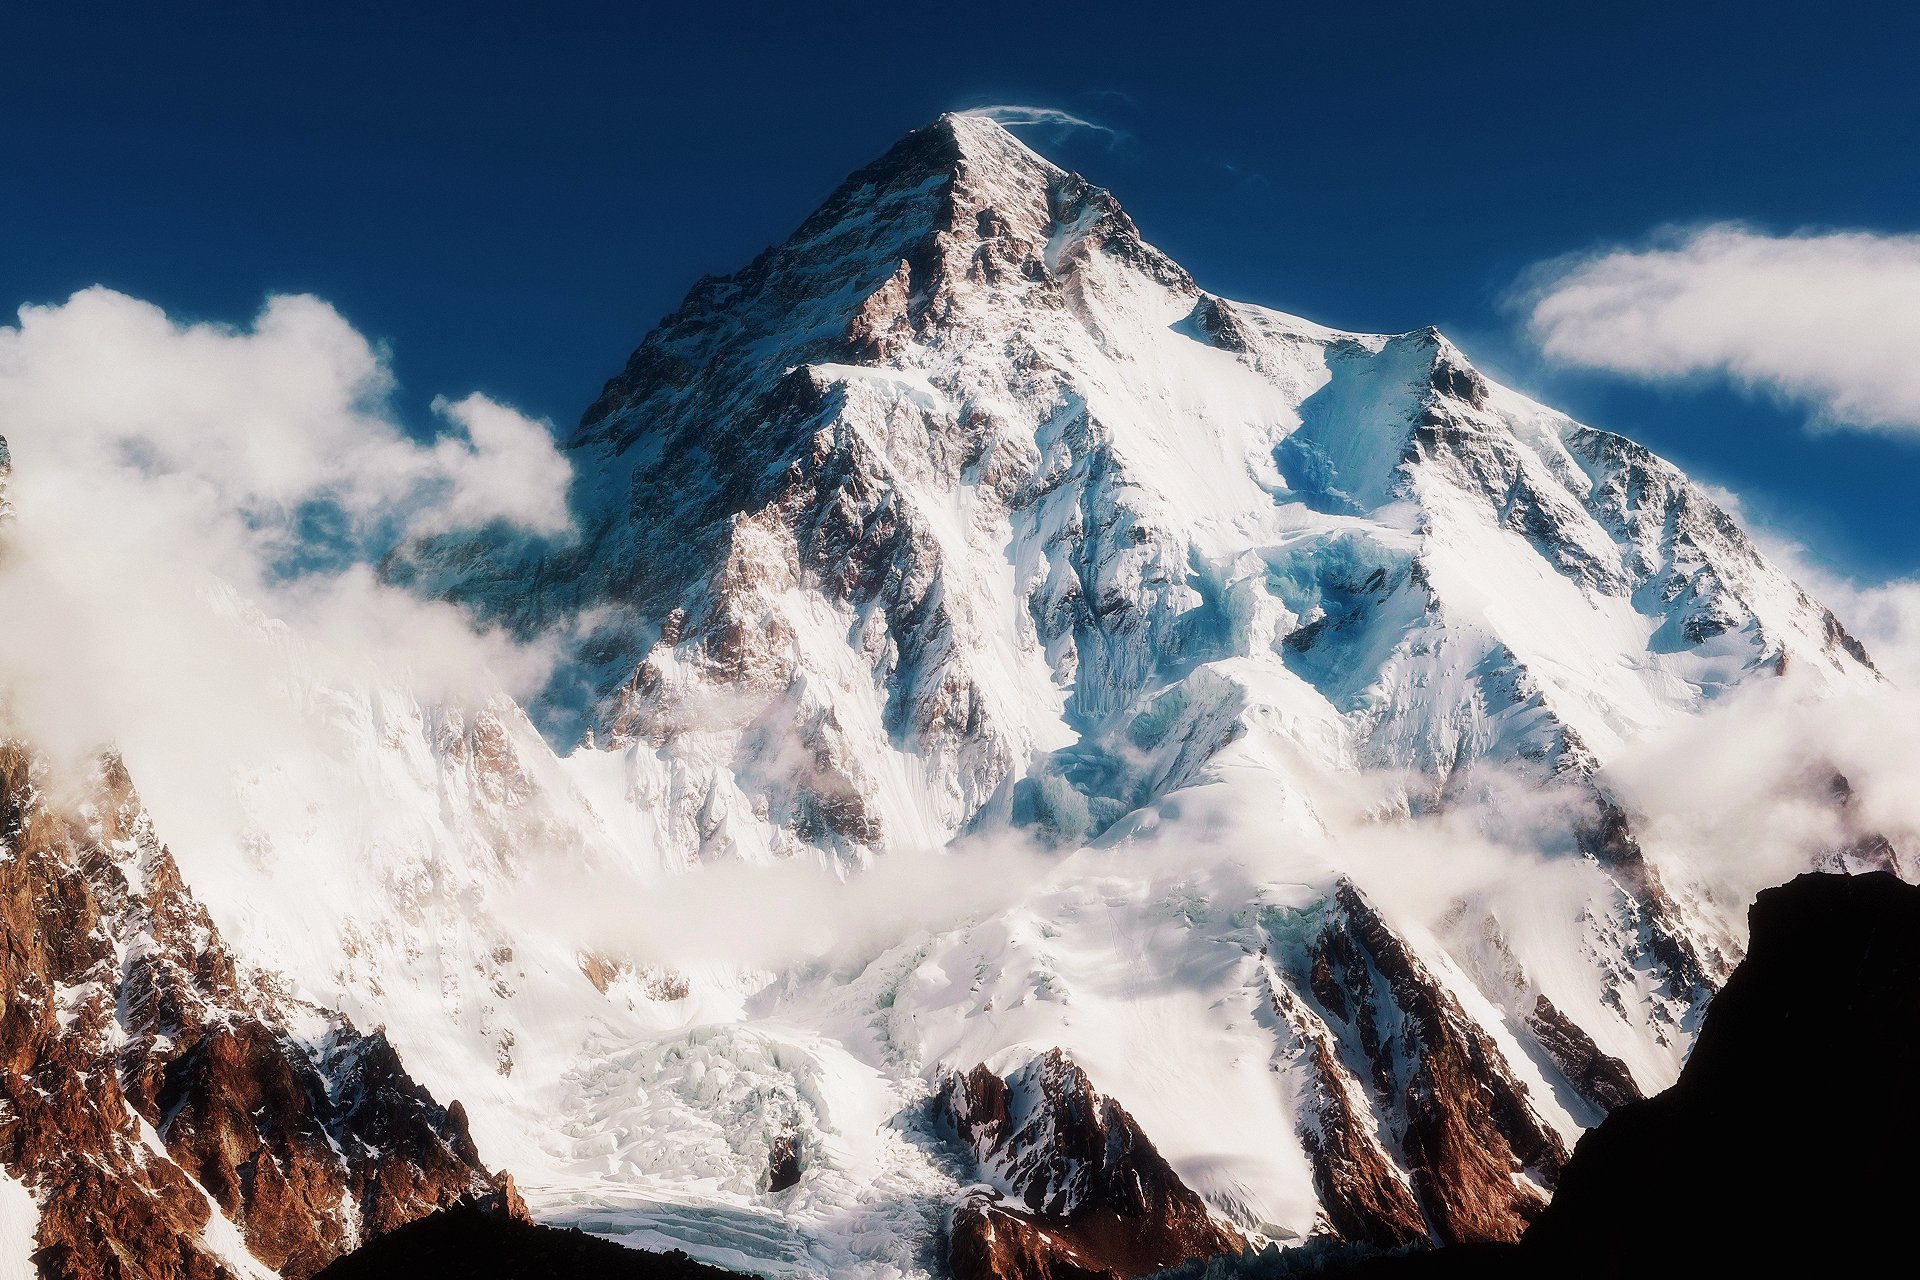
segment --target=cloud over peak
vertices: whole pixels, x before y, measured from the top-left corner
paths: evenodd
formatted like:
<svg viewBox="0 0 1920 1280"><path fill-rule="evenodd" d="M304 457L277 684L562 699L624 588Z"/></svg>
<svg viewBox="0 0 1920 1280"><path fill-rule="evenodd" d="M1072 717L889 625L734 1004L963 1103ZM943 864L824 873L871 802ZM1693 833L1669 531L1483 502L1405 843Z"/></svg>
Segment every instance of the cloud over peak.
<svg viewBox="0 0 1920 1280"><path fill-rule="evenodd" d="M1733 222L1662 234L1650 245L1563 259L1537 268L1522 298L1529 332L1548 358L1649 380L1711 375L1805 406L1815 426L1920 433L1920 296L1920 236L1854 231L1769 235Z"/></svg>
<svg viewBox="0 0 1920 1280"><path fill-rule="evenodd" d="M1009 129L1027 126L1044 126L1056 128L1079 129L1103 135L1110 140L1117 140L1122 136L1119 131L1062 109L1044 106L1017 104L988 104L962 110L957 114L988 119Z"/></svg>

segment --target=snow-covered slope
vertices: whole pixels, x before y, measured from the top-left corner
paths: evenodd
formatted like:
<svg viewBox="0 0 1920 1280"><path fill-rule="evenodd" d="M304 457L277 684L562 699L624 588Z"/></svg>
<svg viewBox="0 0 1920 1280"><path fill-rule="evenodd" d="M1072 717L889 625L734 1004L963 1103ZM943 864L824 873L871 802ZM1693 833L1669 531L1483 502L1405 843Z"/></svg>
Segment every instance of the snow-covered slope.
<svg viewBox="0 0 1920 1280"><path fill-rule="evenodd" d="M1865 652L1682 473L1625 439L1585 427L1487 380L1440 334L1352 335L1209 294L1143 239L1114 199L980 119L952 115L908 136L739 275L702 281L637 351L569 441L581 537L562 548L461 535L410 546L388 575L531 634L564 624L574 648L534 718L577 746L558 756L510 701L462 711L421 706L398 679L325 680L272 622L229 609L285 662L288 698L315 728L238 780L233 806L194 824L195 796L152 795L188 876L242 953L295 975L306 995L378 1023L437 1095L463 1099L486 1158L512 1168L545 1217L772 1273L919 1274L944 1267L943 1225L959 1200L1023 1194L1001 1175L1034 1160L959 1144L929 1099L976 1070L1011 1081L1056 1048L1077 1092L1118 1106L1177 1177L1147 1215L1202 1197L1223 1235L1162 1221L1166 1241L1333 1232L1382 1240L1508 1238L1541 1203L1572 1140L1618 1099L1669 1083L1738 940L1702 885L1644 853L1605 767L1639 737L1698 714L1739 685L1788 679L1813 696L1877 681ZM1492 845L1526 863L1525 880L1475 873Z"/></svg>

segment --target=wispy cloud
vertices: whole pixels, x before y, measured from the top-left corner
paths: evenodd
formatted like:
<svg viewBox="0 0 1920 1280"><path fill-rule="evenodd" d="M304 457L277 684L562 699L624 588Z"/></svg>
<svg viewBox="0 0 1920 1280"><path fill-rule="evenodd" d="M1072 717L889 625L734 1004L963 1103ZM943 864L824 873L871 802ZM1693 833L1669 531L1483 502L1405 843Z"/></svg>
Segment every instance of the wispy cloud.
<svg viewBox="0 0 1920 1280"><path fill-rule="evenodd" d="M1220 167L1236 185L1245 188L1258 188L1270 185L1269 180L1264 173L1256 169L1223 161Z"/></svg>
<svg viewBox="0 0 1920 1280"><path fill-rule="evenodd" d="M1770 235L1734 223L1661 233L1647 246L1585 254L1543 264L1532 272L1517 301L1526 308L1528 332L1549 359L1651 380L1712 375L1807 407L1814 426L1920 434L1920 284L1920 236L1856 231Z"/></svg>
<svg viewBox="0 0 1920 1280"><path fill-rule="evenodd" d="M1086 130L1116 141L1124 137L1120 131L1059 108L1020 104L987 104L962 110L959 114L990 119L1008 128L1032 126Z"/></svg>

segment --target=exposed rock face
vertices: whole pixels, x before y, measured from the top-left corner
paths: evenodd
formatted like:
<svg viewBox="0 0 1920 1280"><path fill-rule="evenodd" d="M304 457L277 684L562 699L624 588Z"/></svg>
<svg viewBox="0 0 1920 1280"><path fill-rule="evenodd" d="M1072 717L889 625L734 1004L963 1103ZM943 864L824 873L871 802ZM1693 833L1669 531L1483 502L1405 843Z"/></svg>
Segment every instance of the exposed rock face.
<svg viewBox="0 0 1920 1280"><path fill-rule="evenodd" d="M102 763L83 801L68 809L50 800L51 781L27 747L0 743L0 1085L0 1163L38 1193L42 1206L36 1260L48 1277L214 1277L261 1265L299 1280L359 1243L461 1197L492 1190L458 1107L442 1108L409 1078L381 1034L362 1035L343 1019L301 1002L237 965L158 840L124 770L111 757ZM239 1230L209 1230L216 1215Z"/></svg>
<svg viewBox="0 0 1920 1280"><path fill-rule="evenodd" d="M1329 1025L1292 991L1285 978L1268 966L1265 973L1272 1010L1292 1040L1288 1047L1305 1075L1296 1107L1302 1121L1301 1141L1313 1167L1327 1235L1339 1240L1393 1248L1427 1241L1430 1232L1409 1179L1381 1139L1379 1121L1365 1087L1340 1059L1340 1043Z"/></svg>
<svg viewBox="0 0 1920 1280"><path fill-rule="evenodd" d="M1645 943L1649 956L1663 967L1670 993L1684 1001L1709 997L1730 968L1726 958L1696 942L1679 920L1679 911L1655 868L1646 860L1626 812L1605 795L1594 792L1594 814L1576 825L1576 836L1581 848L1614 876L1645 923Z"/></svg>
<svg viewBox="0 0 1920 1280"><path fill-rule="evenodd" d="M1639 1100L1643 1095L1625 1064L1600 1050L1588 1033L1559 1010L1543 993L1537 997L1534 1009L1526 1020L1526 1025L1581 1096L1604 1114L1625 1103Z"/></svg>
<svg viewBox="0 0 1920 1280"><path fill-rule="evenodd" d="M1428 1230L1444 1243L1516 1239L1545 1203L1566 1155L1559 1137L1534 1109L1528 1093L1493 1040L1351 883L1341 882L1308 956L1305 983L1321 1019L1361 1052L1360 1075L1397 1150ZM1402 1244L1412 1235L1404 1201L1389 1191L1371 1151L1361 1158L1352 1137L1334 1143L1323 1140L1318 1172L1324 1185L1352 1187L1358 1193L1336 1198L1346 1225L1334 1224L1344 1237ZM1357 1127L1349 1118L1333 1131L1350 1135Z"/></svg>
<svg viewBox="0 0 1920 1280"><path fill-rule="evenodd" d="M1516 1245L1463 1246L1390 1257L1359 1250L1272 1251L1178 1271L1179 1280L1272 1280L1301 1275L1351 1276L1358 1280L1505 1280L1549 1276L1596 1280L1713 1275L1874 1275L1909 1248L1913 1152L1920 1147L1920 1100L1911 1083L1920 1063L1920 889L1884 871L1857 875L1811 874L1760 893L1751 911L1751 949L1710 1005L1694 1053L1673 1087L1649 1099L1625 1102L1580 1140L1563 1169L1558 1194Z"/></svg>
<svg viewBox="0 0 1920 1280"><path fill-rule="evenodd" d="M946 1081L935 1106L977 1158L987 1185L969 1191L951 1213L948 1260L959 1280L1117 1280L1160 1270L1183 1261L1238 1249L1245 1241L1211 1215L1203 1202L1180 1180L1126 1110L1095 1089L1083 1070L1055 1049L1003 1079L982 1065Z"/></svg>
<svg viewBox="0 0 1920 1280"><path fill-rule="evenodd" d="M1911 881L1920 877L1920 865L1910 856L1906 856L1882 833L1864 822L1852 783L1845 775L1836 771L1826 780L1825 797L1839 813L1843 841L1820 861L1819 870L1854 875L1866 871L1889 871Z"/></svg>

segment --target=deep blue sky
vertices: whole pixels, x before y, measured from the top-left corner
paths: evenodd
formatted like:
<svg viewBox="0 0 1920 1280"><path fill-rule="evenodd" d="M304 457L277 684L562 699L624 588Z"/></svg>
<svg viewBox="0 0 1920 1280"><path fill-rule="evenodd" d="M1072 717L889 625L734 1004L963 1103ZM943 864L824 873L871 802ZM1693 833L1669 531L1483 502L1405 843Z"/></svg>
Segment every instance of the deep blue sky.
<svg viewBox="0 0 1920 1280"><path fill-rule="evenodd" d="M1747 499L1749 506L1856 574L1884 576L1920 571L1913 493L1920 482L1920 443L1802 432L1800 413L1709 386L1660 390L1538 367L1500 302L1528 263L1682 222L1738 217L1778 232L1813 225L1920 231L1920 15L1907 5L1437 4L1000 5L600 5L318 6L11 4L0 10L0 307L54 300L99 281L191 317L245 323L270 291L314 291L392 349L408 407L478 388L567 428L649 327L701 273L731 271L789 231L844 175L941 110L995 101L1057 105L1114 127L1123 137L1025 132L1029 142L1115 191L1149 237L1216 291L1348 328L1397 331L1438 322L1487 369L1595 424L1625 431Z"/></svg>

